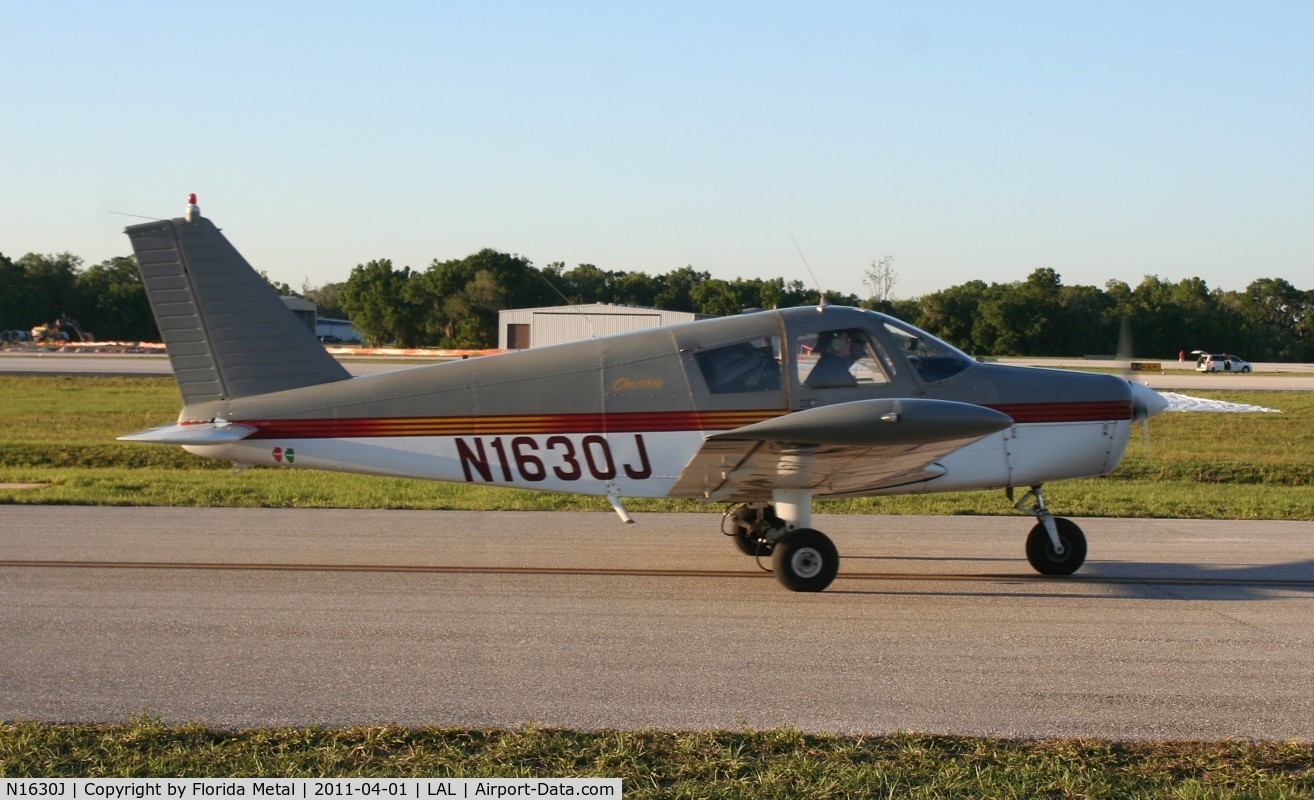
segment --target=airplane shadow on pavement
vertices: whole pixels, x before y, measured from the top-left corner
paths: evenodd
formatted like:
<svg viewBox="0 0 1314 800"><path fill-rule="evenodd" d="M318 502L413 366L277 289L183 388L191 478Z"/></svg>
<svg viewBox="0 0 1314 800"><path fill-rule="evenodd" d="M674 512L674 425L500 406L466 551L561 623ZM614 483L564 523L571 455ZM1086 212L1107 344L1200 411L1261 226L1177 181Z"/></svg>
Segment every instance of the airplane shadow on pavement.
<svg viewBox="0 0 1314 800"><path fill-rule="evenodd" d="M1207 565L1184 563L1154 562L1088 561L1077 575L1049 578L1031 572L1024 560L1008 558L938 558L854 556L845 562L914 561L997 563L1007 572L939 573L873 573L842 568L838 579L844 583L828 590L832 593L1007 597L1084 598L1097 599L1122 598L1175 601L1250 601L1286 599L1294 594L1314 595L1314 559L1274 564ZM958 585L957 589L922 590L915 585L924 582L950 582ZM996 591L989 587L1001 584L1026 584L1034 590ZM855 588L853 578L876 584L866 589ZM1081 586L1101 587L1098 591L1082 592ZM1043 591L1044 586L1052 586L1055 591ZM894 588L889 584L900 584L904 588Z"/></svg>

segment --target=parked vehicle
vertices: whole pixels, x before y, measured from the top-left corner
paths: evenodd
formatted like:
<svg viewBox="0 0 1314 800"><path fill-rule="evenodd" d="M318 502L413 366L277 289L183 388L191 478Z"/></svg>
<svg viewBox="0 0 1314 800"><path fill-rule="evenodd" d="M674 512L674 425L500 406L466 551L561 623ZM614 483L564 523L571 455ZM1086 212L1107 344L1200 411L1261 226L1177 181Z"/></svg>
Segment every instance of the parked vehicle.
<svg viewBox="0 0 1314 800"><path fill-rule="evenodd" d="M91 334L83 332L78 322L70 318L62 317L54 322L35 327L30 332L31 341L38 343L90 342L95 340Z"/></svg>
<svg viewBox="0 0 1314 800"><path fill-rule="evenodd" d="M1192 353L1197 356L1196 371L1209 373L1214 372L1250 373L1253 365L1237 356L1226 354L1212 354L1197 350Z"/></svg>

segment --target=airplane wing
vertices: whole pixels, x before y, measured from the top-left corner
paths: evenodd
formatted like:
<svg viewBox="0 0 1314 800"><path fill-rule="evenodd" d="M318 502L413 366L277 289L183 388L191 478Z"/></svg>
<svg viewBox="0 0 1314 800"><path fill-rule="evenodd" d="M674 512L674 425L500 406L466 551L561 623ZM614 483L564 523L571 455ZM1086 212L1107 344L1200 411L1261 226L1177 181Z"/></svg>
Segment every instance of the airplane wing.
<svg viewBox="0 0 1314 800"><path fill-rule="evenodd" d="M950 453L1013 424L1012 418L998 411L966 403L912 398L864 400L803 410L708 437L677 480L670 494L679 497L695 497L711 501L747 501L769 499L773 489L809 489L818 496L855 494L930 480L945 472L934 462Z"/></svg>
<svg viewBox="0 0 1314 800"><path fill-rule="evenodd" d="M221 421L198 423L182 423L157 427L116 438L123 441L178 445L209 445L222 444L243 439L256 431L255 427Z"/></svg>

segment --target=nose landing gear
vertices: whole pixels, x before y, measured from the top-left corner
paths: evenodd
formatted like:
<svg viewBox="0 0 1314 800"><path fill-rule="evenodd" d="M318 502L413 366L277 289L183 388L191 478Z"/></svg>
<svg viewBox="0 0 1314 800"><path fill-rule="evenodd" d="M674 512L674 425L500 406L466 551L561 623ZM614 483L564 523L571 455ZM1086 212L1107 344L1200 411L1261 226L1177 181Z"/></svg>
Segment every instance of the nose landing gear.
<svg viewBox="0 0 1314 800"><path fill-rule="evenodd" d="M1054 517L1045 506L1042 486L1033 486L1014 505L1017 510L1037 518L1039 522L1029 532L1026 543L1026 553L1029 562L1036 571L1046 575L1057 576L1071 575L1081 567L1087 555L1087 544L1083 531L1069 519Z"/></svg>

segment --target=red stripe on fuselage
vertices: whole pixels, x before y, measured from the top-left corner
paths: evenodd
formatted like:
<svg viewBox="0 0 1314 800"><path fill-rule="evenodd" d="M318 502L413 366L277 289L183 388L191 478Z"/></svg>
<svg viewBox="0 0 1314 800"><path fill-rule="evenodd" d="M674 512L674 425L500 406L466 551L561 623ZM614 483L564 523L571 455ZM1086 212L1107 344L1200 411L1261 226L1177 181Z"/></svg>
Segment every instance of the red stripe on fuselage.
<svg viewBox="0 0 1314 800"><path fill-rule="evenodd" d="M258 429L248 439L357 438L417 436L464 436L471 435L625 433L639 432L725 430L741 427L786 413L778 410L752 410L754 411L671 412L600 414L527 415L398 418L331 418L246 421L241 423Z"/></svg>
<svg viewBox="0 0 1314 800"><path fill-rule="evenodd" d="M747 411L704 411L473 416L433 417L327 418L266 420L234 420L230 422L257 428L248 439L359 438L537 434L579 434L731 430L789 413L777 410L751 410ZM1131 420L1133 407L1129 401L1098 401L1090 402L1003 404L986 406L1010 416L1019 424Z"/></svg>
<svg viewBox="0 0 1314 800"><path fill-rule="evenodd" d="M1040 423L1078 422L1115 421L1132 419L1133 410L1131 401L1095 401L1089 402L1000 404L987 407L1012 417L1017 424Z"/></svg>

